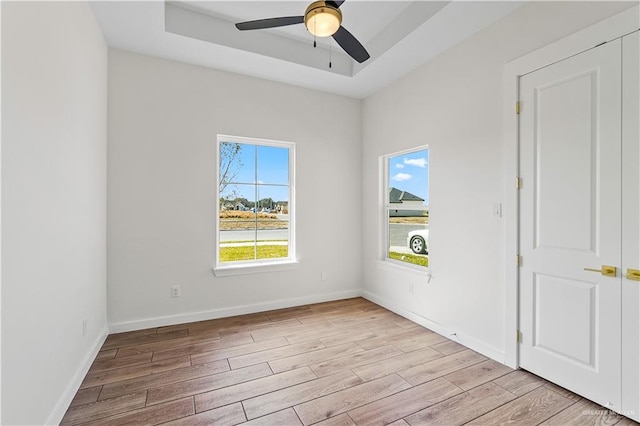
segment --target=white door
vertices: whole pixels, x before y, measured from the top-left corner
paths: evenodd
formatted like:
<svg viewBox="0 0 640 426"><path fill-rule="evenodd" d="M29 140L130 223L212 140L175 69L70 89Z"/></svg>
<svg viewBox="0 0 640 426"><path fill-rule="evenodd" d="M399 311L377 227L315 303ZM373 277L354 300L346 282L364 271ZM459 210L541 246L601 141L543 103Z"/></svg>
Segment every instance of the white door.
<svg viewBox="0 0 640 426"><path fill-rule="evenodd" d="M640 66L640 34L636 32L622 38L623 60L622 75L623 79L622 158L623 182L622 186L623 196L622 268L624 276L622 283L622 397L622 413L640 422L640 282L634 274L628 274L629 270L640 270Z"/></svg>
<svg viewBox="0 0 640 426"><path fill-rule="evenodd" d="M621 50L621 40L616 40L525 75L520 80L520 173L522 180L520 194L520 253L522 257L520 272L520 328L522 335L520 350L521 367L619 412L621 397ZM616 267L615 276L605 276L599 272L603 266Z"/></svg>

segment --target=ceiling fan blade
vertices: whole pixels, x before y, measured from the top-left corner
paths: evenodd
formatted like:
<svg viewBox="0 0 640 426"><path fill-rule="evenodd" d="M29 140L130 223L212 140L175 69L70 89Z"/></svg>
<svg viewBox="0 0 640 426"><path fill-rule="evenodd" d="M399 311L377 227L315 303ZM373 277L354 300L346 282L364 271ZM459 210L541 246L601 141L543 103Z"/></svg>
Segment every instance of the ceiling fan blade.
<svg viewBox="0 0 640 426"><path fill-rule="evenodd" d="M340 26L338 30L333 36L336 42L341 46L343 50L359 63L363 62L370 58L369 54L359 41L348 31L344 27Z"/></svg>
<svg viewBox="0 0 640 426"><path fill-rule="evenodd" d="M332 6L336 8L339 8L344 1L345 0L336 0L332 1L325 1L326 4Z"/></svg>
<svg viewBox="0 0 640 426"><path fill-rule="evenodd" d="M252 30L279 27L303 23L304 21L304 16L290 16L288 17L283 17L263 19L238 23L235 24L239 30Z"/></svg>

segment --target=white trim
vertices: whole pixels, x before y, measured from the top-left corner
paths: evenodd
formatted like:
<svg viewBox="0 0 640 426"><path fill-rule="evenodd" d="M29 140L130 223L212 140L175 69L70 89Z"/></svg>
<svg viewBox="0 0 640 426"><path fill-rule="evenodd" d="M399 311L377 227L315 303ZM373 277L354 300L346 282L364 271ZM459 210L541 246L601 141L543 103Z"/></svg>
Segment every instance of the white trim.
<svg viewBox="0 0 640 426"><path fill-rule="evenodd" d="M390 185L389 181L390 177L389 163L391 158L400 156L404 154L412 154L425 149L429 158L427 173L429 175L431 154L429 148L429 144L421 145L420 146L391 153L379 156L380 193L379 194L380 215L379 236L378 240L380 245L380 258L377 260L399 266L404 262L389 258L388 254L390 246L389 241L389 211L396 210L430 211L429 205L424 206L415 206L409 205L400 207L391 205L389 201ZM409 269L429 272L430 266L424 267L406 262ZM430 247L427 242L427 249Z"/></svg>
<svg viewBox="0 0 640 426"><path fill-rule="evenodd" d="M247 263L240 263L236 265L226 265L222 267L211 268L216 277L221 277L241 275L257 273L264 273L281 271L294 269L300 263L296 260L290 260L288 259L283 261L263 262L259 263L255 262Z"/></svg>
<svg viewBox="0 0 640 426"><path fill-rule="evenodd" d="M229 308L225 308L175 315L143 319L109 324L110 333L117 333L171 325L180 324L248 314L312 304L358 297L362 295L360 289L349 290L315 295L297 298L287 299L254 304L237 306Z"/></svg>
<svg viewBox="0 0 640 426"><path fill-rule="evenodd" d="M640 191L640 171L637 163L640 158L640 147L638 143L640 136L640 84L638 77L640 70L640 31L622 38L622 85L623 89L622 112L622 225L622 257L621 270L623 274L630 268L636 269L639 267L640 251L638 240L640 236L640 224L637 219L640 215L640 204L638 198ZM622 393L621 412L636 421L640 421L640 294L640 283L624 278L622 278L622 360Z"/></svg>
<svg viewBox="0 0 640 426"><path fill-rule="evenodd" d="M366 290L362 292L362 297L403 317L460 344L500 363L504 363L505 355L500 349L489 345L481 341L451 329L444 325L428 319L414 312L409 311L395 304Z"/></svg>
<svg viewBox="0 0 640 426"><path fill-rule="evenodd" d="M2 148L2 112L1 101L0 103L0 241L2 241L2 200L1 188L2 188L1 158ZM2 303L2 249L1 251L2 244L0 244L0 310L1 310ZM2 339L0 339L0 385L2 382ZM1 73L2 67L2 56L0 53L0 99L2 99L2 77ZM2 44L1 40L2 28L2 1L0 1L0 47ZM0 423L2 418L2 399L0 396ZM2 315L0 315L0 330L2 330Z"/></svg>
<svg viewBox="0 0 640 426"><path fill-rule="evenodd" d="M506 64L505 68L511 76L521 76L580 53L601 44L621 37L638 30L639 22L640 6L635 6L595 24L548 45L529 53Z"/></svg>
<svg viewBox="0 0 640 426"><path fill-rule="evenodd" d="M380 260L381 259L376 260L376 264L382 268L392 272L397 272L398 270L402 270L407 272L418 273L423 275L430 280L432 275L430 267L424 267L406 262L399 261L394 259L386 258L388 259Z"/></svg>
<svg viewBox="0 0 640 426"><path fill-rule="evenodd" d="M262 138L246 137L230 135L222 134L218 134L217 137L218 141L222 140L245 144L258 145L262 145L275 146L279 147L288 148L296 144L294 142L274 140Z"/></svg>
<svg viewBox="0 0 640 426"><path fill-rule="evenodd" d="M378 227L377 225L378 235L377 241L378 247L378 255L377 260L386 261L388 248L387 238L386 234L388 233L388 218L386 217L386 208L388 193L386 196L388 179L387 172L387 162L384 156L380 156L378 159L378 174L379 178L378 187ZM362 205L365 205L364 199Z"/></svg>
<svg viewBox="0 0 640 426"><path fill-rule="evenodd" d="M262 272L260 268L267 268L272 271L277 264L281 267L275 270L290 269L292 264L297 263L295 221L295 200L296 196L295 189L295 160L296 146L294 142L272 140L247 137L243 137L221 134L217 134L216 140L215 189L216 193L215 212L216 223L215 228L215 255L213 271L216 276L226 276ZM288 230L288 257L281 259L246 261L240 263L230 262L220 262L220 205L219 201L220 197L219 189L220 181L220 142L229 142L261 146L266 146L284 148L288 149L288 176L289 180L288 185L289 189L288 212L289 219ZM257 199L255 205L257 211Z"/></svg>
<svg viewBox="0 0 640 426"><path fill-rule="evenodd" d="M117 333L178 324L235 316L293 307L357 297L362 297L403 317L499 362L504 363L504 353L496 348L471 337L452 330L445 326L430 320L415 313L404 309L395 304L368 291L357 289L330 293L319 295L268 302L192 313L160 317L110 324L109 333Z"/></svg>
<svg viewBox="0 0 640 426"><path fill-rule="evenodd" d="M57 425L60 423L74 398L97 355L105 341L108 335L108 328L106 324L100 332L91 349L86 355L80 364L65 390L58 400L52 412L49 416L45 424L48 425Z"/></svg>
<svg viewBox="0 0 640 426"><path fill-rule="evenodd" d="M635 6L622 12L508 63L503 67L503 133L505 184L504 191L505 209L504 213L505 239L505 328L504 332L505 350L505 363L514 368L519 367L518 344L515 339L515 332L518 328L518 268L514 259L518 252L518 194L515 188L515 179L518 175L518 117L515 113L515 103L518 99L518 85L519 77L526 74L594 47L599 44L616 39L637 30L639 26L640 6Z"/></svg>

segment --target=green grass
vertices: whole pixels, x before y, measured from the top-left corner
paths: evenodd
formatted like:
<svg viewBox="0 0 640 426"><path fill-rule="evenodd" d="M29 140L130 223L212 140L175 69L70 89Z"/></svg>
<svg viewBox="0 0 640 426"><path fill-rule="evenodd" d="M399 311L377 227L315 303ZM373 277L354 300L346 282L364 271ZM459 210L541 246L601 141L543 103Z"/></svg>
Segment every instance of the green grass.
<svg viewBox="0 0 640 426"><path fill-rule="evenodd" d="M254 243L256 240L250 239L252 240L234 240L222 241L221 244L225 244L246 243ZM285 242L289 240L285 239L269 239L267 240L257 240L258 244L259 243L268 241L271 242Z"/></svg>
<svg viewBox="0 0 640 426"><path fill-rule="evenodd" d="M412 254L404 254L396 252L389 252L389 258L426 267L428 266L428 257Z"/></svg>
<svg viewBox="0 0 640 426"><path fill-rule="evenodd" d="M279 258L284 258L288 257L288 246L284 245L261 245L257 247L257 253L255 253L255 246L220 247L220 261L223 262L260 259Z"/></svg>

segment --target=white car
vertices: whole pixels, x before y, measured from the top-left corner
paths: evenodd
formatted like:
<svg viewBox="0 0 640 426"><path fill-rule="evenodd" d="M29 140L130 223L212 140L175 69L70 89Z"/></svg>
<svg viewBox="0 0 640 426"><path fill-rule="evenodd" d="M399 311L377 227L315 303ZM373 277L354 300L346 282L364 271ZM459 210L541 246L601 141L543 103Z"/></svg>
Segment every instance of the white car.
<svg viewBox="0 0 640 426"><path fill-rule="evenodd" d="M428 229L419 229L408 233L407 244L412 251L417 254L428 254L428 248L427 244L428 240Z"/></svg>

